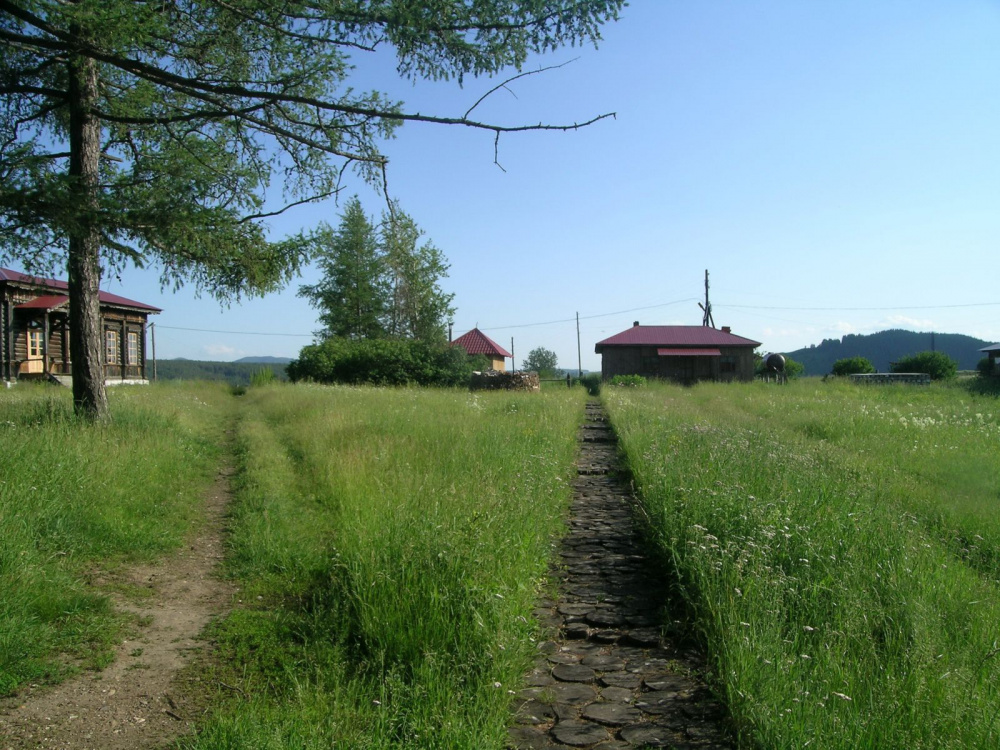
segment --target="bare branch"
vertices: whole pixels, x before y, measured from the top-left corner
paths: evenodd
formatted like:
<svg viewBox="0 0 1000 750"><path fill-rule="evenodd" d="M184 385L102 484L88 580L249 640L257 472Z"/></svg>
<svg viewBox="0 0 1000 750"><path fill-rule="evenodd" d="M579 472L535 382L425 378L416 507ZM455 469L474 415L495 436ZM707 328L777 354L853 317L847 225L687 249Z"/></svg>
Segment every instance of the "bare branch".
<svg viewBox="0 0 1000 750"><path fill-rule="evenodd" d="M494 164L499 168L505 173L507 172L498 161L498 156L499 140L500 134L498 131L495 135L494 150Z"/></svg>
<svg viewBox="0 0 1000 750"><path fill-rule="evenodd" d="M563 67L572 63L579 59L578 57L560 64L544 67L534 70L520 73L503 81L482 95L463 115L463 119L467 118L475 108L487 98L498 90L505 87L512 82L521 78L545 72Z"/></svg>
<svg viewBox="0 0 1000 750"><path fill-rule="evenodd" d="M251 221L269 217L277 216L294 207L318 201L339 193L341 189L339 185L333 189L298 201L289 203L283 207L275 211L248 215L241 218L237 223L245 223Z"/></svg>

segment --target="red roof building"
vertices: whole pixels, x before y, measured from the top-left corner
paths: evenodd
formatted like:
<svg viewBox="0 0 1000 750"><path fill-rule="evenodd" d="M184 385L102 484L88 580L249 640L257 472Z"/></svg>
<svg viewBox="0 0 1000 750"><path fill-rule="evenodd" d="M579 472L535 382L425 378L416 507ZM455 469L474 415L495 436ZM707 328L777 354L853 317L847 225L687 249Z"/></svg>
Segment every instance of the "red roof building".
<svg viewBox="0 0 1000 750"><path fill-rule="evenodd" d="M69 306L68 285L65 281L40 277L0 268L0 377L9 383L23 377L67 379L71 371L69 344ZM99 294L101 323L103 335L101 348L106 380L109 384L123 382L145 382L146 344L146 323L149 315L161 312L159 308L101 290Z"/></svg>
<svg viewBox="0 0 1000 750"><path fill-rule="evenodd" d="M452 346L461 346L470 355L484 354L489 360L492 370L505 372L505 358L514 356L483 333L477 327L450 342Z"/></svg>
<svg viewBox="0 0 1000 750"><path fill-rule="evenodd" d="M637 320L631 328L595 344L595 351L602 355L602 377L607 380L617 375L633 374L688 383L700 380L752 380L754 369L753 351L761 343L733 334L728 327L717 329L706 326L641 326Z"/></svg>

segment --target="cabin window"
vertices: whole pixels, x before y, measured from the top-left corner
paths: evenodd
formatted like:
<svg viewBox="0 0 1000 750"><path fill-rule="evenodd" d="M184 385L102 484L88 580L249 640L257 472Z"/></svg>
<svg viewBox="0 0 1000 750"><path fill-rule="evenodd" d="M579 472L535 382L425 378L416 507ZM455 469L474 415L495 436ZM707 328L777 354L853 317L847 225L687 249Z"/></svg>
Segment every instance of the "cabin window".
<svg viewBox="0 0 1000 750"><path fill-rule="evenodd" d="M106 364L117 364L119 360L119 331L110 329L105 331L105 360Z"/></svg>
<svg viewBox="0 0 1000 750"><path fill-rule="evenodd" d="M27 332L27 351L28 359L39 359L43 357L43 340L42 331L37 329L29 329Z"/></svg>
<svg viewBox="0 0 1000 750"><path fill-rule="evenodd" d="M127 334L127 363L134 365L139 363L139 337L137 332L129 331Z"/></svg>
<svg viewBox="0 0 1000 750"><path fill-rule="evenodd" d="M722 356L720 359L720 373L736 373L736 358L732 356Z"/></svg>

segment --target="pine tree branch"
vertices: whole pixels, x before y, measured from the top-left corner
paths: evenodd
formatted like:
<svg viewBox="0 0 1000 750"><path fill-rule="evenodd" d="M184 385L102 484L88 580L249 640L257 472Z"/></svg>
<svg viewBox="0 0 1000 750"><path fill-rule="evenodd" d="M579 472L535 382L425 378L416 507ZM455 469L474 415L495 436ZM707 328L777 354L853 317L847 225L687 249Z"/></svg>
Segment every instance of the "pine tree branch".
<svg viewBox="0 0 1000 750"><path fill-rule="evenodd" d="M535 131L567 131L581 129L604 119L615 117L615 113L606 113L581 122L563 125L539 124L535 125L505 126L470 120L465 117L444 117L355 106L287 92L276 92L252 88L232 83L211 83L195 78L180 75L151 64L101 50L86 40L78 39L5 0L0 0L0 10L5 10L73 47L74 51L115 67L139 78L180 93L191 95L197 92L213 97L237 97L263 102L300 104L318 109L380 120L422 122L435 124L456 125L491 131L495 133ZM295 140L303 141L301 137L296 136ZM324 147L324 151L334 152Z"/></svg>

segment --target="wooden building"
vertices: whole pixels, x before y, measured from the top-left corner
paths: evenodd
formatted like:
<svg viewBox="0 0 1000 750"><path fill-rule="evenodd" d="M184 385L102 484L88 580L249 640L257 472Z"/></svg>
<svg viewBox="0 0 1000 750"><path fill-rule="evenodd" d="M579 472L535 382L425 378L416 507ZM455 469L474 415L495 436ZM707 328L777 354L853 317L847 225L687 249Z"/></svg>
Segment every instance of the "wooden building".
<svg viewBox="0 0 1000 750"><path fill-rule="evenodd" d="M594 350L602 356L602 379L609 379L617 375L640 375L644 377L666 379L684 383L692 383L700 380L723 381L752 381L754 374L754 351L761 343L734 335L728 326L718 329L706 326L641 326L637 320L631 328L597 343Z"/></svg>
<svg viewBox="0 0 1000 750"><path fill-rule="evenodd" d="M1000 343L980 349L979 351L985 354L989 359L989 374L996 375L1000 374L1000 369L998 369L998 361L1000 361Z"/></svg>
<svg viewBox="0 0 1000 750"><path fill-rule="evenodd" d="M505 358L514 356L513 355L484 334L477 327L450 342L452 346L461 346L470 355L484 354L490 362L490 370L505 372Z"/></svg>
<svg viewBox="0 0 1000 750"><path fill-rule="evenodd" d="M21 379L51 379L69 385L71 373L69 303L68 286L65 281L42 278L0 268L0 377L9 384ZM101 351L106 383L146 383L146 329L148 316L161 312L158 308L103 291L99 293L102 337Z"/></svg>

